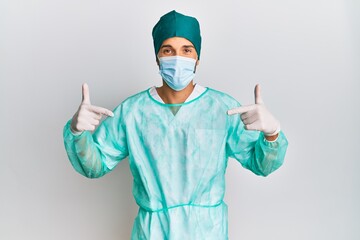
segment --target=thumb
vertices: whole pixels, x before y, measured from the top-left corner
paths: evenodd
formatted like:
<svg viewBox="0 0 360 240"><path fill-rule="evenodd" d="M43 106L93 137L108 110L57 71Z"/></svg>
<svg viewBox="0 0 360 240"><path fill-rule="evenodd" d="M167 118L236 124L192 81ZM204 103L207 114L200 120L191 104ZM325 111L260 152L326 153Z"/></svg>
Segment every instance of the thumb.
<svg viewBox="0 0 360 240"><path fill-rule="evenodd" d="M82 86L82 103L91 104L90 99L89 92L89 88L87 84L88 83L84 83Z"/></svg>
<svg viewBox="0 0 360 240"><path fill-rule="evenodd" d="M254 91L255 97L255 104L263 104L263 101L261 95L260 86L258 83L255 87Z"/></svg>

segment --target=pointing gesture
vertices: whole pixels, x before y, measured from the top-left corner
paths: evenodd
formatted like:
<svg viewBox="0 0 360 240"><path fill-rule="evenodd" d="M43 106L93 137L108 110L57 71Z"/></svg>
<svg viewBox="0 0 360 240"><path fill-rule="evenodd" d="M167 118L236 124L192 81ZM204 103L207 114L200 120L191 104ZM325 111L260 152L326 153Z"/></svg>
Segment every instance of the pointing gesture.
<svg viewBox="0 0 360 240"><path fill-rule="evenodd" d="M77 112L75 114L72 119L71 126L71 130L76 133L82 132L87 130L92 131L94 130L96 126L100 123L100 119L101 119L103 115L104 115L112 117L115 115L111 111L105 108L100 107L91 105L91 104L88 85L85 82L82 86L82 101Z"/></svg>
<svg viewBox="0 0 360 240"><path fill-rule="evenodd" d="M265 136L272 136L277 135L280 131L280 125L278 121L274 117L266 108L263 102L261 95L260 89L260 85L256 84L254 92L255 96L255 104L242 106L228 111L228 115L239 114L241 119L245 126L245 129L250 130L256 130L264 132Z"/></svg>

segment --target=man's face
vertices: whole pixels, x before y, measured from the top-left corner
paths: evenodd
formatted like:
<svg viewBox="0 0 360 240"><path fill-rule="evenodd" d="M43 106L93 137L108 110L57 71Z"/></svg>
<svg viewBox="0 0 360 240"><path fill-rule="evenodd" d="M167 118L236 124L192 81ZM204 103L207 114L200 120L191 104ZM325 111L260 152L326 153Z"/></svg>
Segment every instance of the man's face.
<svg viewBox="0 0 360 240"><path fill-rule="evenodd" d="M193 44L191 42L184 38L180 37L173 37L165 40L162 44L158 53L158 58L162 57L175 56L179 56L191 58L197 60L196 66L197 64L198 66L198 56Z"/></svg>

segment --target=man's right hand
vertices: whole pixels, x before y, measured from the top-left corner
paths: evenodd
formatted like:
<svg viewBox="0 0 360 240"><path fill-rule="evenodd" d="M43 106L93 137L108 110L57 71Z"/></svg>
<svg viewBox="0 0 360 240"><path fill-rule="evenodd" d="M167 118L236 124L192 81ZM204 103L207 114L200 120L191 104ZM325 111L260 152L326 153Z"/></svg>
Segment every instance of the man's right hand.
<svg viewBox="0 0 360 240"><path fill-rule="evenodd" d="M71 126L71 131L74 133L80 133L86 130L91 131L95 130L95 127L99 124L102 117L104 115L112 117L114 116L113 112L105 108L100 107L92 105L91 105L88 86L85 82L82 86L82 101L77 112L75 114L72 119Z"/></svg>

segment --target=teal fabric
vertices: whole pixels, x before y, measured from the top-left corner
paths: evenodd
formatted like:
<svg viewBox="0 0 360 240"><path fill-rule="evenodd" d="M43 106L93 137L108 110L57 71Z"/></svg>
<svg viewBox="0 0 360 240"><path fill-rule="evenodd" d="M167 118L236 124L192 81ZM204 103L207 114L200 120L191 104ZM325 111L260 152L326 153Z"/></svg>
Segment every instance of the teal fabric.
<svg viewBox="0 0 360 240"><path fill-rule="evenodd" d="M174 10L164 15L163 15L154 27L152 31L153 43L154 43L155 55L157 55L162 44L164 40L173 37L181 37L185 38L191 42L194 46L200 60L201 42L200 25L196 18L184 15Z"/></svg>
<svg viewBox="0 0 360 240"><path fill-rule="evenodd" d="M228 206L223 200L225 192L225 173L229 157L234 158L246 168L258 175L266 176L282 165L288 142L282 131L276 141L268 143L261 132L245 130L238 114L229 117L226 113L228 109L240 106L238 102L226 94L208 88L205 92L197 98L183 104L164 104L153 99L147 90L128 98L114 110L115 117L104 120L93 134L87 131L79 135L73 135L70 129L70 120L64 127L64 142L69 159L76 171L89 178L97 178L111 171L121 161L128 156L130 169L133 176L133 194L136 202L139 206L138 214L134 221L131 240L188 239L196 239L219 240L228 239ZM175 115L170 109L174 107L179 108Z"/></svg>

